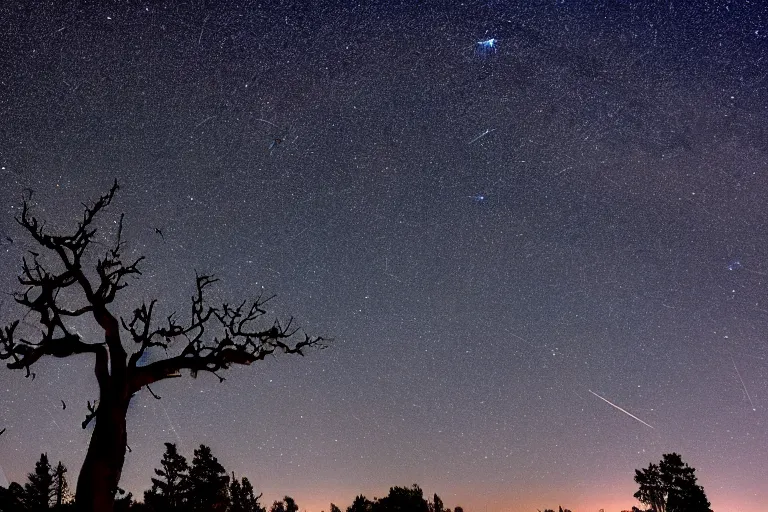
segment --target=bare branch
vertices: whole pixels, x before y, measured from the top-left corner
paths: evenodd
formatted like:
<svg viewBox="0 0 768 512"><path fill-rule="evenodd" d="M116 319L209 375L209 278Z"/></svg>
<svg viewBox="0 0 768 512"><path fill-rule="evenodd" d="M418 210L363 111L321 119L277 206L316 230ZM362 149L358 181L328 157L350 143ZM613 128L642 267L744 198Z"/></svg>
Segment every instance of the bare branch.
<svg viewBox="0 0 768 512"><path fill-rule="evenodd" d="M291 341L299 335L291 319L284 325L275 320L268 329L258 329L256 325L266 313L263 305L273 297L260 297L250 304L243 302L236 306L225 304L218 308L206 306L204 296L206 288L217 281L212 276L198 275L196 279L196 293L192 298L192 308L190 322L185 327L176 322L173 316L168 317L168 326L151 330L150 325L154 303L137 309L131 322L123 324L141 348L131 357L132 382L130 387L134 392L148 384L179 375L181 370L189 370L194 377L203 370L215 375L221 381L225 380L216 372L230 368L233 364L248 365L276 352L303 355L305 349L311 347L324 348L325 338L306 335L298 341ZM141 366L135 365L143 353L153 347L167 348L173 338L183 338L187 343L178 355ZM216 330L217 335L207 334L211 330Z"/></svg>
<svg viewBox="0 0 768 512"><path fill-rule="evenodd" d="M124 213L120 218L118 225L118 230L114 247L108 251L104 259L99 260L96 267L97 273L100 278L100 283L95 295L105 304L113 302L117 291L127 286L123 279L129 275L140 275L141 273L137 265L145 258L142 256L136 259L132 264L124 265L121 259L121 251L123 246L122 235Z"/></svg>
<svg viewBox="0 0 768 512"><path fill-rule="evenodd" d="M116 292L126 285L124 281L126 276L139 273L137 266L142 258L124 266L120 259L122 245L122 216L118 229L115 245L96 266L100 284L95 289L83 271L81 261L83 255L90 245L96 232L93 223L95 216L110 204L119 187L116 181L107 193L103 195L91 206L85 204L82 218L73 234L65 235L56 235L49 233L44 224L31 214L31 207L27 198L23 202L21 212L15 219L41 246L53 252L63 267L61 271L53 271L42 262L38 253L30 251L31 259L24 257L19 282L27 288L15 294L15 301L40 316L39 321L43 327L41 339L36 342L21 340L5 343L0 351L0 357L14 359L9 368L25 368L29 375L29 367L44 355L64 357L78 353L91 352L97 354L97 375L102 379L108 372L109 363L100 364L99 359L110 360L112 369L119 371L125 366L125 354L119 339L118 323L105 306L114 300ZM62 317L77 317L91 312L105 332L105 339L110 353L100 357L103 346L82 343L77 336L70 333ZM84 293L86 303L71 307L65 307L57 300L59 293L77 284Z"/></svg>
<svg viewBox="0 0 768 512"><path fill-rule="evenodd" d="M145 385L154 398L161 399L150 387L156 381L181 376L183 369L195 376L202 371L211 373L223 382L223 371L234 365L247 365L278 352L302 355L307 347L323 347L324 339L300 333L291 320L263 323L267 312L264 305L272 298L258 297L252 302L211 306L205 302L206 290L218 280L208 275L197 275L188 320L179 320L174 313L161 322L154 321L155 301L142 304L127 318L115 316L110 310L118 292L127 286L129 278L139 276L142 257L127 259L124 253L123 228L124 215L119 217L113 243L87 272L82 263L95 260L87 251L96 243L95 217L110 205L118 188L116 181L109 191L90 205L86 204L75 230L63 235L53 233L32 213L31 194L25 199L16 220L43 249L44 255L31 251L23 258L19 281L21 288L14 296L17 303L28 310L22 321L31 313L35 314L40 332L20 333L18 320L0 330L0 358L10 369L25 369L28 377L35 377L30 368L44 356L61 358L87 353L95 354L94 372L99 385L99 400L87 403L88 412L82 425L85 429L95 418L96 424L78 484L78 502L93 498L99 510L112 499L122 470L127 442L125 418L132 396ZM86 343L70 324L73 318L91 316L103 332L104 339L97 343ZM130 335L136 346L129 357L121 342L121 330ZM164 351L164 358L145 364L146 356Z"/></svg>
<svg viewBox="0 0 768 512"><path fill-rule="evenodd" d="M156 400L160 400L161 398L161 397L154 393L149 385L146 385L146 387L149 392Z"/></svg>
<svg viewBox="0 0 768 512"><path fill-rule="evenodd" d="M82 428L85 429L92 419L96 417L98 410L98 400L94 400L93 404L88 400L87 405L88 412L84 420L81 425Z"/></svg>

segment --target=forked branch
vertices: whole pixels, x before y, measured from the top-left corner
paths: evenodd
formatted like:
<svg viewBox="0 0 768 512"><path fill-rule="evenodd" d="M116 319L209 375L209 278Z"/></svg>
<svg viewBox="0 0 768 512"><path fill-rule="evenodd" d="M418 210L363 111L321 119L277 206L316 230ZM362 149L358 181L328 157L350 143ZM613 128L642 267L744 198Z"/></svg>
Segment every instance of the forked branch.
<svg viewBox="0 0 768 512"><path fill-rule="evenodd" d="M125 328L130 331L139 348L131 358L130 366L134 376L131 386L133 393L144 386L166 378L179 376L181 370L189 370L193 376L202 371L210 372L222 380L217 372L236 364L248 365L276 352L303 355L304 348L313 347L324 348L326 339L299 333L290 320L284 325L276 320L266 329L259 329L257 325L266 313L264 306L270 298L259 297L250 304L244 302L234 307L227 304L217 308L206 305L204 298L205 290L217 280L211 276L199 274L196 278L196 293L192 298L192 309L189 324L181 325L172 314L168 317L166 326L152 329L151 325L154 302L136 309L130 322L122 321ZM177 337L187 342L178 354L143 366L138 366L138 361L147 350L157 347L167 349Z"/></svg>

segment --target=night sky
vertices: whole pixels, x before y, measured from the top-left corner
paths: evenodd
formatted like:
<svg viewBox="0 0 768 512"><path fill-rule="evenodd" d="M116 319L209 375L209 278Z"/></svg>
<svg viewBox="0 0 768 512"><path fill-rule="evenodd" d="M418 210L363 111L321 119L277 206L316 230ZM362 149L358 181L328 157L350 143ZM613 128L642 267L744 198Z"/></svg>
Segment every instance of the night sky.
<svg viewBox="0 0 768 512"><path fill-rule="evenodd" d="M768 506L768 10L761 2L418 2L227 2L37 2L3 1L0 10L0 314L3 326L24 313L11 300L24 251L35 248L14 221L25 187L33 190L34 211L54 228L71 228L82 213L81 202L98 197L118 178L121 187L98 238L106 244L122 211L129 256L146 255L142 277L123 292L114 312L127 316L144 300L159 298L161 312L187 314L196 269L219 277L212 299L232 301L272 292L271 314L294 317L309 333L335 338L328 349L301 356L284 356L229 371L223 384L210 374L166 381L135 396L128 416L130 448L121 485L136 494L148 488L166 442L175 442L189 459L199 443L207 443L226 468L249 478L267 506L287 493L309 512L349 505L356 494L383 497L390 486L415 484L470 512L520 512L562 505L578 512L631 509L634 471L675 450L694 468L716 512L759 512ZM0 370L0 485L25 479L42 451L69 466L72 487L91 433L79 426L97 392L89 356L39 362L34 382L19 371ZM86 341L104 339L92 321L75 326Z"/></svg>

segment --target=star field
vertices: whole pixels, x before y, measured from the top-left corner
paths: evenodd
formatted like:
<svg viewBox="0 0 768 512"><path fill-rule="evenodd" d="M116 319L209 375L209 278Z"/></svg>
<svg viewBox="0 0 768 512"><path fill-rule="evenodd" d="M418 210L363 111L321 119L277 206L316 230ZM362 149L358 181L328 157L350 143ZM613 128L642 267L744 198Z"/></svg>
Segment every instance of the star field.
<svg viewBox="0 0 768 512"><path fill-rule="evenodd" d="M201 442L209 445L226 468L250 479L267 504L287 494L311 512L350 504L355 495L384 496L390 486L417 483L453 507L492 512L568 507L575 511L624 510L635 506L633 471L674 450L695 468L714 510L758 512L768 503L768 233L768 136L768 11L758 3L540 2L367 2L227 2L11 3L0 6L4 47L0 60L0 291L16 291L21 258L33 246L12 219L29 188L38 214L54 227L69 228L81 216L81 202L105 192L116 177L122 187L103 224L104 243L122 211L129 256L146 255L142 277L123 292L116 306L125 317L143 300L158 299L161 313L187 312L196 269L219 278L212 300L236 301L260 293L276 294L269 313L295 319L307 332L335 338L329 348L300 357L280 357L226 372L224 384L211 375L165 381L132 399L123 487L140 496L169 441L188 457ZM88 356L38 362L34 382L19 372L0 370L0 485L24 479L41 452L68 465L73 483L90 434L79 427L97 388ZM0 323L24 316L7 294L0 297ZM85 340L99 341L99 329L85 321L75 327Z"/></svg>

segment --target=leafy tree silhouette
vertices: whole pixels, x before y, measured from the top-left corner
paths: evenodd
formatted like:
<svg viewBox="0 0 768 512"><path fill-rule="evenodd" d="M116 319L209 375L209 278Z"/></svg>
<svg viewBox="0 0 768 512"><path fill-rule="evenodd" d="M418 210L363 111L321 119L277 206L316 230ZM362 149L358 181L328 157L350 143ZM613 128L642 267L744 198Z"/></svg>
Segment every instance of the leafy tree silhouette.
<svg viewBox="0 0 768 512"><path fill-rule="evenodd" d="M429 506L427 502L423 497L423 490L415 483L411 488L401 487L391 487L388 496L380 499L373 505L373 512L429 512Z"/></svg>
<svg viewBox="0 0 768 512"><path fill-rule="evenodd" d="M634 480L640 486L638 491L634 495L640 502L651 507L650 510L654 512L665 512L666 508L666 495L668 490L663 482L660 469L658 465L651 463L647 469L641 470L636 470Z"/></svg>
<svg viewBox="0 0 768 512"><path fill-rule="evenodd" d="M231 502L228 512L266 512L266 509L261 506L258 501L262 495L254 496L254 490L248 479L244 477L239 482L233 471L230 482L229 493Z"/></svg>
<svg viewBox="0 0 768 512"><path fill-rule="evenodd" d="M330 512L341 512L341 509L336 505L332 503L330 505Z"/></svg>
<svg viewBox="0 0 768 512"><path fill-rule="evenodd" d="M282 501L275 501L270 509L270 512L298 512L299 508L295 501L292 497L286 495Z"/></svg>
<svg viewBox="0 0 768 512"><path fill-rule="evenodd" d="M114 509L115 512L139 512L139 510L146 510L147 507L139 506L134 502L132 493L126 491L118 487L115 500Z"/></svg>
<svg viewBox="0 0 768 512"><path fill-rule="evenodd" d="M358 495L354 500L351 506L346 509L346 512L371 512L373 509L373 502L369 500L363 495Z"/></svg>
<svg viewBox="0 0 768 512"><path fill-rule="evenodd" d="M165 443L166 450L161 460L162 469L154 469L157 478L151 478L152 488L144 493L144 502L150 510L161 512L177 512L183 510L189 488L189 466L185 457L178 453L176 445L172 443Z"/></svg>
<svg viewBox="0 0 768 512"><path fill-rule="evenodd" d="M25 491L22 485L16 482L11 482L7 489L0 486L0 509L4 512L18 512L27 511L25 500Z"/></svg>
<svg viewBox="0 0 768 512"><path fill-rule="evenodd" d="M299 508L295 501L292 497L286 495L284 498L285 508L286 512L298 512Z"/></svg>
<svg viewBox="0 0 768 512"><path fill-rule="evenodd" d="M694 469L683 462L681 456L675 452L670 454L664 454L662 460L658 465L651 463L647 469L635 470L635 482L641 487L633 496L646 505L650 506L650 512L712 512L704 490L697 482Z"/></svg>
<svg viewBox="0 0 768 512"><path fill-rule="evenodd" d="M229 478L224 468L212 454L210 447L202 444L194 452L194 456L189 471L188 509L194 512L226 511L229 505L229 499L228 490Z"/></svg>
<svg viewBox="0 0 768 512"><path fill-rule="evenodd" d="M83 427L95 418L95 425L76 487L76 503L81 512L108 512L113 510L115 497L124 463L127 444L126 415L131 398L141 389L161 380L180 376L183 369L195 376L202 371L211 372L222 380L218 373L234 364L250 364L278 351L290 354L302 354L304 349L322 345L322 338L299 334L291 325L275 321L266 328L257 326L266 313L264 305L268 298L258 297L254 302L210 307L204 300L205 291L217 280L210 276L197 275L189 322L179 322L173 314L160 326L154 316L155 300L141 305L126 319L116 313L114 303L118 292L127 286L126 279L140 274L141 257L128 261L124 259L123 215L117 223L114 244L98 260L92 253L97 241L95 219L111 203L118 188L117 181L109 191L86 209L72 234L54 234L32 213L29 199L24 199L17 221L44 251L32 252L24 258L19 279L24 289L14 295L16 302L37 316L41 328L18 333L20 321L16 320L0 330L0 359L10 361L7 368L25 370L28 377L34 377L31 367L43 357L64 358L80 354L92 354L99 393L98 400L88 404L88 412ZM70 319L90 315L105 337L100 341L86 341L70 327ZM136 350L126 350L121 336L126 333ZM176 340L182 341L177 351L166 352ZM162 357L145 365L149 355ZM95 260L94 268L88 268L89 263Z"/></svg>

